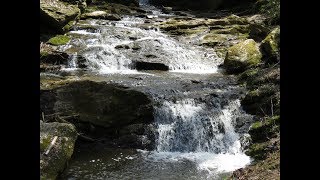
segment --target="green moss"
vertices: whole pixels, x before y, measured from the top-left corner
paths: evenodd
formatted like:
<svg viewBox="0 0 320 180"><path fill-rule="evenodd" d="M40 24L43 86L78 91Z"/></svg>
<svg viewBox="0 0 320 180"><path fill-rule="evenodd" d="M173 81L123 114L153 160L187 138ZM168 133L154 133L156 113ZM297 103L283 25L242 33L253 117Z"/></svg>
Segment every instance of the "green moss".
<svg viewBox="0 0 320 180"><path fill-rule="evenodd" d="M58 35L48 40L48 44L49 43L53 45L57 45L55 46L59 45L62 45L67 44L70 40L71 39L67 36L63 35Z"/></svg>
<svg viewBox="0 0 320 180"><path fill-rule="evenodd" d="M188 20L183 19L183 20L170 19L170 20L160 23L159 26L162 30L169 31L180 29L189 29L197 27L204 26L206 25L206 22L203 20L194 19Z"/></svg>
<svg viewBox="0 0 320 180"><path fill-rule="evenodd" d="M198 28L186 29L178 29L170 31L169 32L174 35L183 35L187 36L200 33L205 31L208 28L204 27L196 27Z"/></svg>
<svg viewBox="0 0 320 180"><path fill-rule="evenodd" d="M46 51L40 51L40 57L45 57L49 55L50 54Z"/></svg>
<svg viewBox="0 0 320 180"><path fill-rule="evenodd" d="M51 1L41 1L40 4L40 14L41 24L46 27L50 27L50 30L61 33L67 31L70 26L69 22L72 21L76 20L80 15L81 14L80 10L77 5L72 5L59 1L55 1L55 3L53 4L49 2Z"/></svg>
<svg viewBox="0 0 320 180"><path fill-rule="evenodd" d="M272 55L277 55L279 53L280 43L280 28L278 27L274 29L268 34L268 35L262 42L261 46L263 47L267 54Z"/></svg>
<svg viewBox="0 0 320 180"><path fill-rule="evenodd" d="M202 41L201 44L202 45L210 47L214 47L218 45L221 45L227 42L228 40L228 35L224 34L220 34L210 33L204 36Z"/></svg>
<svg viewBox="0 0 320 180"><path fill-rule="evenodd" d="M270 84L259 85L258 88L248 92L248 93L245 97L241 102L243 109L247 112L251 114L260 115L272 115L272 110L274 115L278 115L280 111L280 98L279 87L280 86L269 83ZM247 83L247 88L249 85L250 89L252 88L249 83Z"/></svg>
<svg viewBox="0 0 320 180"><path fill-rule="evenodd" d="M263 142L267 140L267 139L271 137L275 137L279 131L280 125L280 116L273 116L275 117L268 118L263 121L253 123L250 128L249 133L251 135L253 142Z"/></svg>
<svg viewBox="0 0 320 180"><path fill-rule="evenodd" d="M256 144L252 144L246 152L245 154L247 154L247 155L252 157L256 160L260 160L264 159L267 155L267 151L268 151L266 147L268 146L268 143L254 143Z"/></svg>
<svg viewBox="0 0 320 180"><path fill-rule="evenodd" d="M216 33L217 34L230 34L234 35L247 34L249 33L249 25L232 25L234 26L229 26L225 28L221 29L212 30L212 32Z"/></svg>
<svg viewBox="0 0 320 180"><path fill-rule="evenodd" d="M260 52L257 44L254 40L250 39L241 42L228 48L228 51L224 64L228 73L240 73L252 67L256 67L261 61L262 56L261 52Z"/></svg>
<svg viewBox="0 0 320 180"><path fill-rule="evenodd" d="M69 22L62 28L63 32L69 31L74 24L75 24L75 21L71 21Z"/></svg>
<svg viewBox="0 0 320 180"><path fill-rule="evenodd" d="M215 33L210 33L204 36L203 39L207 41L214 42L223 42L227 40L227 38L228 40L227 35L223 34L219 34L214 32Z"/></svg>
<svg viewBox="0 0 320 180"><path fill-rule="evenodd" d="M261 127L262 126L262 122L258 121L259 122L256 122L251 125L251 129L256 129Z"/></svg>
<svg viewBox="0 0 320 180"><path fill-rule="evenodd" d="M258 69L249 69L239 75L239 80L242 81L248 80L252 80L258 72Z"/></svg>
<svg viewBox="0 0 320 180"><path fill-rule="evenodd" d="M47 136L41 139L40 140L40 152L43 152L47 149L51 142L52 136Z"/></svg>
<svg viewBox="0 0 320 180"><path fill-rule="evenodd" d="M227 53L227 49L222 47L223 48L215 48L215 52L216 52L218 57L224 59L225 59Z"/></svg>
<svg viewBox="0 0 320 180"><path fill-rule="evenodd" d="M261 58L261 54L254 40L250 39L238 44L237 44L233 46L228 49L229 59L244 61L245 61L251 66L257 65L260 62Z"/></svg>
<svg viewBox="0 0 320 180"><path fill-rule="evenodd" d="M73 151L75 142L77 138L77 133L74 125L70 124L54 122L52 123L46 123L40 122L40 175L40 179L56 179L59 173L61 173L65 167L67 162L71 158ZM55 136L59 136L53 148L47 156L43 155L43 153L48 147Z"/></svg>
<svg viewBox="0 0 320 180"><path fill-rule="evenodd" d="M242 18L238 16L234 15L231 15L225 18L229 21L230 24L238 24L242 25L244 24L248 24L248 21L244 18Z"/></svg>

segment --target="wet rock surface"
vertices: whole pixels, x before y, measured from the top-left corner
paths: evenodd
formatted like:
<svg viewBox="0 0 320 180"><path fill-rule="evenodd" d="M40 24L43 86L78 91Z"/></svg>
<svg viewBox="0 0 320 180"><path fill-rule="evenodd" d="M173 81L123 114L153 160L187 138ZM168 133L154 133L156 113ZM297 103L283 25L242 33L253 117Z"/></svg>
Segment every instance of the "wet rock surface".
<svg viewBox="0 0 320 180"><path fill-rule="evenodd" d="M75 142L77 138L77 132L74 125L65 123L59 123L55 122L51 123L45 123L40 120L40 173L41 171L40 178L43 179L56 179L59 174L63 171L71 157L73 153L74 149ZM52 145L52 148L48 148ZM55 137L57 139L54 141ZM51 142L55 142L54 144Z"/></svg>

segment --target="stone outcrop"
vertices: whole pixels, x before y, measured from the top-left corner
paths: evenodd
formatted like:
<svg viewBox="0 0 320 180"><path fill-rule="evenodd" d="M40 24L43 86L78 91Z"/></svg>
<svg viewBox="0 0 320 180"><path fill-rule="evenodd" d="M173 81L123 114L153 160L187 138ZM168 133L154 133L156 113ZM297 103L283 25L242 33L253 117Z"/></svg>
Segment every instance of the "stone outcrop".
<svg viewBox="0 0 320 180"><path fill-rule="evenodd" d="M80 16L81 11L80 10L77 5L70 4L56 0L41 0L40 3L40 25L50 27L50 29L55 31L59 33L62 33L68 31Z"/></svg>
<svg viewBox="0 0 320 180"><path fill-rule="evenodd" d="M58 174L62 172L66 166L73 153L74 149L75 142L77 138L77 132L73 124L53 122L54 123L45 123L40 120L40 179L50 179L55 180ZM46 153L50 146L52 142L54 142L56 136L56 140L51 149Z"/></svg>

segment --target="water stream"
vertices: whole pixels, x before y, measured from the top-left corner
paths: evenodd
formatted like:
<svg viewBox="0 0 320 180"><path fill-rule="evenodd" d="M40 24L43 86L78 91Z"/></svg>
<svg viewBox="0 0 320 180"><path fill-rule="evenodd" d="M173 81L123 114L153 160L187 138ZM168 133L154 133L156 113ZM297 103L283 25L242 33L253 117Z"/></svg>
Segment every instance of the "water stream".
<svg viewBox="0 0 320 180"><path fill-rule="evenodd" d="M60 47L60 50L74 53L63 71L78 71L77 62L84 58L87 69L86 78L122 84L144 92L151 96L156 103L154 112L156 132L156 148L152 151L148 151L136 149L114 149L98 144L88 146L84 145L75 150L73 158L61 179L192 179L221 179L224 174L245 166L250 163L250 158L241 151L240 135L235 130L234 125L237 118L245 113L241 109L239 98L241 88L235 85L233 78L221 74L218 65L223 62L213 51L202 47L193 46L181 40L176 39L154 28L142 28L146 19L127 16L120 21L90 20L80 21L77 28L68 34L73 37L71 43ZM165 62L169 67L169 72L149 71L137 71L133 62L148 59L150 57L156 62ZM143 5L143 7L151 12L150 16L152 20L160 21L173 15L165 15L152 6ZM89 25L94 28L86 29ZM143 0L143 4L148 2ZM135 79L131 77L140 77Z"/></svg>

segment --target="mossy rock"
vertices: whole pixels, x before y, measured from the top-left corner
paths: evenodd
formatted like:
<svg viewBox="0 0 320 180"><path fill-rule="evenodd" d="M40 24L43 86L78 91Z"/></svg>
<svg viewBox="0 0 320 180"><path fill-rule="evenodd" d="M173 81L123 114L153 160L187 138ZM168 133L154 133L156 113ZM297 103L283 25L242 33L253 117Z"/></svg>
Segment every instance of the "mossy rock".
<svg viewBox="0 0 320 180"><path fill-rule="evenodd" d="M247 155L255 159L256 160L262 160L266 158L268 150L267 148L268 144L266 143L256 143L254 144L253 144L249 147L245 153Z"/></svg>
<svg viewBox="0 0 320 180"><path fill-rule="evenodd" d="M252 68L254 69L249 69L240 74L239 73L238 80L241 82L249 82L254 79L256 74L258 73L258 69L256 68Z"/></svg>
<svg viewBox="0 0 320 180"><path fill-rule="evenodd" d="M219 48L214 48L214 49L216 53L219 58L225 59L227 52L227 48L221 47L217 47Z"/></svg>
<svg viewBox="0 0 320 180"><path fill-rule="evenodd" d="M244 25L249 23L247 20L247 19L240 17L236 15L233 14L229 16L224 19L227 19L231 25L232 24Z"/></svg>
<svg viewBox="0 0 320 180"><path fill-rule="evenodd" d="M204 36L202 42L201 40L201 44L209 47L215 47L216 45L220 45L226 43L224 42L228 41L229 36L225 34L218 34L214 33L210 33Z"/></svg>
<svg viewBox="0 0 320 180"><path fill-rule="evenodd" d="M250 81L248 81L248 87L251 89L256 88L262 85L262 84L266 84L271 83L276 85L280 85L280 67L269 67L271 68L262 69L259 71L257 73L254 77L253 75Z"/></svg>
<svg viewBox="0 0 320 180"><path fill-rule="evenodd" d="M43 64L50 64L54 65L67 64L67 59L68 61L69 56L67 53L54 50L56 49L56 47L49 44L43 43L40 47L40 63Z"/></svg>
<svg viewBox="0 0 320 180"><path fill-rule="evenodd" d="M244 110L248 113L256 115L271 115L272 113L272 109L274 114L279 114L280 112L280 89L279 85L275 85L271 83L267 84L265 84L254 90L248 92L244 99L241 101L241 105L242 105Z"/></svg>
<svg viewBox="0 0 320 180"><path fill-rule="evenodd" d="M55 179L65 168L68 161L71 157L73 153L74 147L75 142L77 138L77 132L75 128L72 124L53 122L55 123L45 123L40 120L40 179ZM48 155L44 154L50 145L55 136L57 136L56 142L51 150L50 150Z"/></svg>
<svg viewBox="0 0 320 180"><path fill-rule="evenodd" d="M185 19L170 19L167 21L163 22L159 24L160 29L164 30L165 31L170 31L180 29L189 29L201 26L205 26L206 25L206 21L203 19L197 19L187 18Z"/></svg>
<svg viewBox="0 0 320 180"><path fill-rule="evenodd" d="M176 29L168 32L171 34L174 35L179 35L190 36L196 34L201 33L207 30L207 27L203 26L202 27L198 27L189 29Z"/></svg>
<svg viewBox="0 0 320 180"><path fill-rule="evenodd" d="M53 3L50 1L41 0L40 3L40 21L41 27L49 27L59 33L63 33L69 30L70 28L74 23L80 16L81 12L77 5L67 4L69 3L59 1L57 0Z"/></svg>
<svg viewBox="0 0 320 180"><path fill-rule="evenodd" d="M240 17L236 15L231 15L229 16L228 16L222 19L212 19L208 21L207 25L213 26L222 25L220 26L236 25L247 25L250 23L244 18Z"/></svg>
<svg viewBox="0 0 320 180"><path fill-rule="evenodd" d="M257 122L253 124L252 125L249 131L250 134L253 142L256 143L263 142L268 140L268 138L272 138L276 136L279 131L279 127L280 119L279 117L275 117L271 119L267 119L266 122Z"/></svg>
<svg viewBox="0 0 320 180"><path fill-rule="evenodd" d="M48 43L52 45L58 46L59 45L63 45L67 44L70 40L70 37L69 37L65 35L58 35L48 40Z"/></svg>
<svg viewBox="0 0 320 180"><path fill-rule="evenodd" d="M236 25L232 26L226 26L225 28L221 29L212 30L213 33L218 34L229 34L233 35L248 34L249 32L249 25Z"/></svg>
<svg viewBox="0 0 320 180"><path fill-rule="evenodd" d="M238 78L239 82L246 84L247 89L252 90L254 90L260 87L265 84L269 84L280 85L280 68L279 66L275 66L275 67L264 68L264 69L259 68L255 68L249 69L238 75Z"/></svg>
<svg viewBox="0 0 320 180"><path fill-rule="evenodd" d="M278 62L280 59L280 27L277 27L271 31L266 38L262 41L261 46L261 50L263 54L263 59L266 63L270 64Z"/></svg>
<svg viewBox="0 0 320 180"><path fill-rule="evenodd" d="M248 39L246 40L241 42L228 48L228 50L226 58L224 62L224 68L225 66L227 72L230 73L240 73L244 71L249 68L257 66L261 61L262 56L257 44L253 39Z"/></svg>

